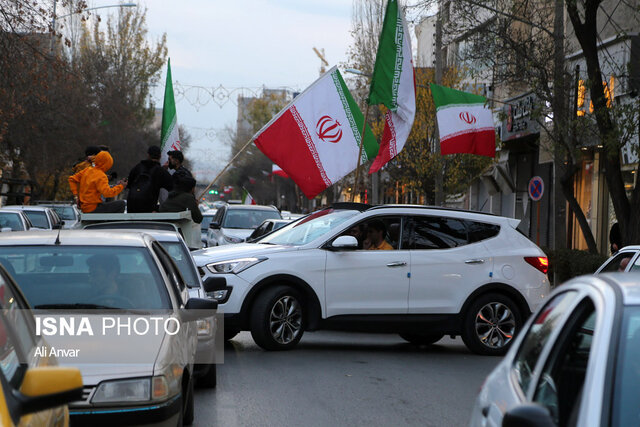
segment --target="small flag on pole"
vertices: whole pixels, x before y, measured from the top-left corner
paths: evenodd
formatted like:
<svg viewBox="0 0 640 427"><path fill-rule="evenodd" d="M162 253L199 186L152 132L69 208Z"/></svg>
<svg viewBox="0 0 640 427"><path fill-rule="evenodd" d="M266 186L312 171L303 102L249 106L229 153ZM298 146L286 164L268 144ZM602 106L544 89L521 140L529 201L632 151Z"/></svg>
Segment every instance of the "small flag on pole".
<svg viewBox="0 0 640 427"><path fill-rule="evenodd" d="M176 108L175 104L171 73L170 60L169 58L168 63L163 106L161 132L161 163L164 163L167 159L167 152L175 150L181 150L180 143L177 120Z"/></svg>
<svg viewBox="0 0 640 427"><path fill-rule="evenodd" d="M359 148L364 121L363 115L349 91L337 68L333 67L290 103L254 136L255 145L292 179L309 199L314 197L353 170L356 166L354 160L358 158ZM377 155L378 145L370 128L367 126L363 143L363 158L372 159Z"/></svg>
<svg viewBox="0 0 640 427"><path fill-rule="evenodd" d="M272 166L272 174L280 176L284 178L289 178L289 177L278 165L274 164Z"/></svg>
<svg viewBox="0 0 640 427"><path fill-rule="evenodd" d="M388 0L374 68L368 101L368 105L384 104L388 109L385 115L385 124L378 154L370 169L369 173L376 172L397 155L403 149L411 130L415 115L416 107L416 100L415 79L410 41L410 35L403 14L398 5L397 0Z"/></svg>
<svg viewBox="0 0 640 427"><path fill-rule="evenodd" d="M247 205L255 205L256 203L255 201L248 191L244 188L243 187L242 200L242 204Z"/></svg>
<svg viewBox="0 0 640 427"><path fill-rule="evenodd" d="M495 157L495 129L491 110L485 106L486 98L482 96L461 91L430 83L430 87L436 108L436 116L438 125L442 155L460 153L468 153L491 157Z"/></svg>

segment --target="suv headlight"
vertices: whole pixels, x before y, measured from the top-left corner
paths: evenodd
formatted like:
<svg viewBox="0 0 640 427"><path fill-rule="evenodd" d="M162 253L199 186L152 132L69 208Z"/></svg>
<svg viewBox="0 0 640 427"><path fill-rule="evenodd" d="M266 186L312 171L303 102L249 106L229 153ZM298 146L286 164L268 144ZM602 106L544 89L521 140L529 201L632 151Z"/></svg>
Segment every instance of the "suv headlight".
<svg viewBox="0 0 640 427"><path fill-rule="evenodd" d="M224 235L224 240L229 243L240 243L244 241L244 239L230 236Z"/></svg>
<svg viewBox="0 0 640 427"><path fill-rule="evenodd" d="M231 273L236 274L241 272L267 259L266 257L256 258L255 256L250 258L244 258L207 264L207 268L213 273Z"/></svg>

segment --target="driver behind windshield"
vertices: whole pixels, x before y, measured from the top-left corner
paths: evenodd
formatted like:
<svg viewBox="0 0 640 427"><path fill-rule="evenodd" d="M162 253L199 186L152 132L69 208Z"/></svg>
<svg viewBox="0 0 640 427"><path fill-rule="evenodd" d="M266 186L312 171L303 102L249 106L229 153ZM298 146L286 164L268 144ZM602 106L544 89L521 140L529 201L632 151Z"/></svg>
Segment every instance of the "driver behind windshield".
<svg viewBox="0 0 640 427"><path fill-rule="evenodd" d="M120 273L120 263L117 256L110 254L97 254L88 258L86 262L89 268L89 273L95 286L96 295L105 296L116 295L119 293L118 284L116 280L117 277Z"/></svg>

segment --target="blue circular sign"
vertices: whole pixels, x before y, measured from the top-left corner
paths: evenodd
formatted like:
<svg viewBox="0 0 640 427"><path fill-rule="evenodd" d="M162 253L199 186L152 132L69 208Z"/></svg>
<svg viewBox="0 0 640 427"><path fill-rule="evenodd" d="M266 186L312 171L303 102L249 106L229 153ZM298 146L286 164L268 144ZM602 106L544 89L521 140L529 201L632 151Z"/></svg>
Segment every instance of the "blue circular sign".
<svg viewBox="0 0 640 427"><path fill-rule="evenodd" d="M529 182L528 187L528 193L530 198L534 201L538 201L542 198L544 191L544 184L542 178L538 176L534 176Z"/></svg>

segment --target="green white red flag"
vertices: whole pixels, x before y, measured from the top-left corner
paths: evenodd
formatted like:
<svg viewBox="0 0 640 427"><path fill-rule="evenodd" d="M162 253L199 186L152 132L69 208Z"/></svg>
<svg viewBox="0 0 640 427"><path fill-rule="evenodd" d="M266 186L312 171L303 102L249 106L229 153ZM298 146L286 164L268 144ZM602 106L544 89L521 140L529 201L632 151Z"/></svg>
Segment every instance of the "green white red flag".
<svg viewBox="0 0 640 427"><path fill-rule="evenodd" d="M403 14L398 5L397 0L388 0L375 63L368 102L369 105L384 104L388 109L385 115L385 125L378 155L371 167L369 173L375 172L396 156L403 148L411 130L415 115L416 107L416 100L415 79L410 41L410 35Z"/></svg>
<svg viewBox="0 0 640 427"><path fill-rule="evenodd" d="M242 204L247 205L254 205L257 203L256 202L250 194L245 188L243 188L242 199Z"/></svg>
<svg viewBox="0 0 640 427"><path fill-rule="evenodd" d="M356 168L364 120L363 115L349 91L337 68L333 67L290 103L254 136L255 145L295 182L306 196L311 199ZM374 159L378 151L378 145L371 130L367 125L363 142L363 160Z"/></svg>
<svg viewBox="0 0 640 427"><path fill-rule="evenodd" d="M161 163L164 163L167 159L167 152L175 150L181 150L180 143L177 120L176 108L175 104L170 64L170 60L169 58L168 63L163 106L161 132Z"/></svg>
<svg viewBox="0 0 640 427"><path fill-rule="evenodd" d="M492 111L485 106L486 98L482 96L461 91L430 83L430 87L436 108L436 115L440 138L441 154L467 153L495 157L495 130Z"/></svg>

